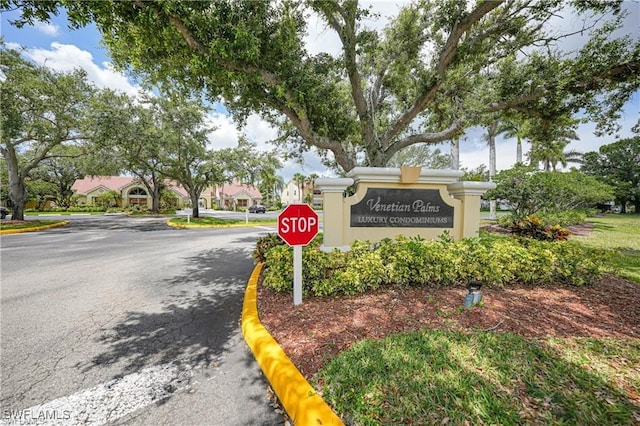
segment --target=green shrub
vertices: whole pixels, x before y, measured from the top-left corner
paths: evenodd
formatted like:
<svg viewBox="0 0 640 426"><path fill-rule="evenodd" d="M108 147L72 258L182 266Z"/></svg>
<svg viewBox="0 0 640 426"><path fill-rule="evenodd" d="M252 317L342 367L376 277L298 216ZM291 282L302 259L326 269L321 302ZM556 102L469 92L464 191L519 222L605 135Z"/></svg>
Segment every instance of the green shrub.
<svg viewBox="0 0 640 426"><path fill-rule="evenodd" d="M610 263L605 259L613 254L601 250L593 249L589 249L575 243L562 243L556 248L557 256L557 261L555 267L555 279L561 281L571 284L578 285L588 284L601 275L601 265Z"/></svg>
<svg viewBox="0 0 640 426"><path fill-rule="evenodd" d="M589 211L585 209L579 210L558 211L540 212L538 214L539 218L547 225L569 226L584 223L589 215Z"/></svg>
<svg viewBox="0 0 640 426"><path fill-rule="evenodd" d="M264 271L263 281L263 285L276 291L292 291L293 285L293 251L291 247L287 245L279 245L273 247L264 253L266 267ZM303 281L306 285L306 281L303 276Z"/></svg>
<svg viewBox="0 0 640 426"><path fill-rule="evenodd" d="M537 216L544 224L554 226L556 225L564 227L584 223L588 217L593 217L598 210L593 209L573 209L575 210L559 211L540 211L536 213ZM522 217L517 217L512 214L497 217L497 223L504 228L508 228L515 221L523 219Z"/></svg>
<svg viewBox="0 0 640 426"><path fill-rule="evenodd" d="M41 211L50 212L55 212L57 213L62 212L66 212L67 210L67 208L63 207L52 207L50 208L44 209Z"/></svg>
<svg viewBox="0 0 640 426"><path fill-rule="evenodd" d="M62 208L62 209L67 211L68 212L78 212L82 213L87 212L104 212L107 210L107 206L90 205L83 205L79 206L74 206L66 208L67 209Z"/></svg>
<svg viewBox="0 0 640 426"><path fill-rule="evenodd" d="M517 219L513 213L509 214L506 214L502 216L498 216L496 220L497 224L502 227L506 229L508 229L512 222L513 223Z"/></svg>
<svg viewBox="0 0 640 426"><path fill-rule="evenodd" d="M568 239L570 232L566 229L558 225L548 226L535 214L533 214L522 219L512 222L509 228L513 234L523 237L531 238L542 241L563 241Z"/></svg>
<svg viewBox="0 0 640 426"><path fill-rule="evenodd" d="M262 237L258 238L255 248L252 254L256 262L266 262L265 253L272 248L276 246L287 244L275 233L270 233Z"/></svg>
<svg viewBox="0 0 640 426"><path fill-rule="evenodd" d="M350 251L344 254L338 251L333 252L333 257L340 257L344 258L344 263L340 269L336 269L335 277L342 292L346 294L357 294L372 289L377 289L383 284L388 283L388 276L385 261L382 257L380 251L372 249L375 247L368 242L354 242L351 247ZM339 263L335 259L334 263Z"/></svg>
<svg viewBox="0 0 640 426"><path fill-rule="evenodd" d="M486 284L504 286L514 283L535 284L546 284L558 281L579 285L591 282L601 275L602 253L565 241L547 241L510 237L487 237L466 239L458 242L448 241L430 241L399 236L395 240L385 239L377 243L357 241L353 243L349 252L334 251L326 252L319 249L319 241L315 240L308 246L303 248L303 292L320 296L344 294L353 295L388 284L410 285L465 285L470 280L478 280ZM293 278L293 256L291 247L279 244L264 250L265 264L264 285L277 291L291 291Z"/></svg>

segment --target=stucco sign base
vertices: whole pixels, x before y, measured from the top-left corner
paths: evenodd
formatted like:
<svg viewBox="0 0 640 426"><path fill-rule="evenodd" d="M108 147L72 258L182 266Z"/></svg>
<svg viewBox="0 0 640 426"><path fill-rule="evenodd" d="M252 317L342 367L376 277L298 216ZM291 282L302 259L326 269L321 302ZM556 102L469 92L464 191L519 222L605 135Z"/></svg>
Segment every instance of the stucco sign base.
<svg viewBox="0 0 640 426"><path fill-rule="evenodd" d="M480 196L488 190L494 188L495 184L487 182L458 182L463 173L456 170L439 170L412 168L355 168L344 178L333 179L327 178L317 179L315 185L322 191L324 206L324 249L347 249L354 240L380 241L385 238L394 238L398 235L417 236L427 239L437 239L446 232L455 240L478 236L480 221ZM354 183L357 189L354 195L345 198L345 190Z"/></svg>

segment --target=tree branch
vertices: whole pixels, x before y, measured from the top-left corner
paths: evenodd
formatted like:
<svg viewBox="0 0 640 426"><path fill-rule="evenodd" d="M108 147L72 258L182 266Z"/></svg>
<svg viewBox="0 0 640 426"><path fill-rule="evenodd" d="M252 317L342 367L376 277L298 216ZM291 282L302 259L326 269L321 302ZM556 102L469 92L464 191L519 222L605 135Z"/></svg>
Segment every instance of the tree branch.
<svg viewBox="0 0 640 426"><path fill-rule="evenodd" d="M323 10L326 19L329 24L336 32L339 36L343 46L345 65L351 88L351 93L358 116L362 126L362 136L365 141L372 140L374 135L374 123L372 117L372 111L369 110L364 93L363 88L362 78L358 70L357 64L355 23L357 4L354 10L345 10L339 3L332 3L329 5L336 8L344 21L344 26L340 24L331 11Z"/></svg>
<svg viewBox="0 0 640 426"><path fill-rule="evenodd" d="M306 116L301 116L293 109L288 106L279 99L271 95L266 91L264 91L265 99L275 108L283 113L290 121L307 143L321 149L329 150L333 153L336 162L347 171L355 167L354 159L350 157L340 142L335 141L328 137L319 135L314 131L310 122Z"/></svg>
<svg viewBox="0 0 640 426"><path fill-rule="evenodd" d="M195 35L189 30L182 20L173 15L168 15L167 18L171 24L178 30L190 48L198 53L202 56L212 56L220 66L230 71L252 73L259 75L263 83L271 87L280 87L284 89L284 95L287 102L299 109L305 110L295 99L293 95L286 87L276 74L262 68L236 61L226 59L213 53L210 49L197 39ZM134 3L140 8L153 7L142 1L138 0ZM163 15L161 11L154 7L154 11L159 16Z"/></svg>
<svg viewBox="0 0 640 426"><path fill-rule="evenodd" d="M430 101L432 101L445 78L446 71L452 62L457 52L459 42L463 35L476 23L485 16L505 1L503 0L497 0L493 1L486 1L480 4L472 11L464 16L453 28L442 50L436 69L438 75L421 97L417 99L413 106L399 117L393 125L389 127L385 133L381 138L381 143L385 147L422 111Z"/></svg>
<svg viewBox="0 0 640 426"><path fill-rule="evenodd" d="M437 67L437 71L441 78L444 77L446 71L457 53L459 41L466 32L476 23L485 16L504 2L504 0L494 0L482 2L474 10L464 16L453 28L442 50Z"/></svg>
<svg viewBox="0 0 640 426"><path fill-rule="evenodd" d="M456 120L453 124L446 129L440 132L427 132L418 134L414 134L397 141L386 150L385 153L389 158L402 149L417 143L437 143L449 140L459 131L463 128L463 124L460 120Z"/></svg>

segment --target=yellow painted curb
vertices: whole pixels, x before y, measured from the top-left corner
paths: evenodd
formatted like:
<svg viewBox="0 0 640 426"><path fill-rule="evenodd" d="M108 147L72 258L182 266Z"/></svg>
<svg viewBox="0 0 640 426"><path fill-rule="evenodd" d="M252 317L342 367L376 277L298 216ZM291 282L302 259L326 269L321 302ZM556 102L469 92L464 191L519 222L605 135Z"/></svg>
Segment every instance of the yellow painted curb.
<svg viewBox="0 0 640 426"><path fill-rule="evenodd" d="M289 358L281 347L260 322L257 310L257 283L263 264L258 264L254 269L248 283L243 305L242 322L242 330L245 340L249 346L285 410L296 426L345 425L308 382Z"/></svg>
<svg viewBox="0 0 640 426"><path fill-rule="evenodd" d="M64 226L69 224L69 220L56 223L37 227L27 228L16 229L0 230L0 235L13 234L21 233L32 232L49 229Z"/></svg>

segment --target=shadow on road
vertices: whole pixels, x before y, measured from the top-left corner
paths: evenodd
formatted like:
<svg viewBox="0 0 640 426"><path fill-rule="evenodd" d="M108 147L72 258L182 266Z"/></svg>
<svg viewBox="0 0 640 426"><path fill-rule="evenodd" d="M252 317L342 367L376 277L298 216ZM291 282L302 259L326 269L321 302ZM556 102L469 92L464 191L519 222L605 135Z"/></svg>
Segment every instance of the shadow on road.
<svg viewBox="0 0 640 426"><path fill-rule="evenodd" d="M123 375L137 371L150 365L172 362L183 362L193 366L209 366L221 360L229 349L230 339L238 333L239 321L246 282L251 272L252 262L246 249L213 249L187 259L187 267L182 273L164 281L156 283L158 287L168 287L177 291L164 301L161 310L128 312L125 319L110 329L106 330L99 340L106 348L105 352L95 357L86 370L105 364L122 364L121 371Z"/></svg>
<svg viewBox="0 0 640 426"><path fill-rule="evenodd" d="M56 228L59 233L67 233L88 230L119 230L141 232L178 230L167 225L166 222L170 217L131 217L123 215L119 215L105 216L96 216L77 218L72 218L60 217L69 220L69 224L61 228Z"/></svg>

